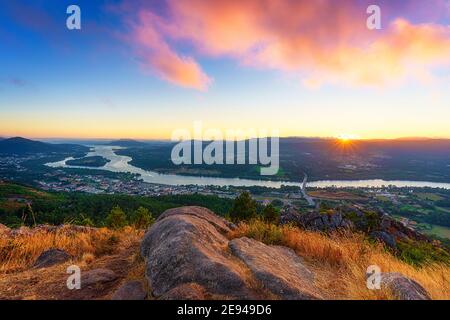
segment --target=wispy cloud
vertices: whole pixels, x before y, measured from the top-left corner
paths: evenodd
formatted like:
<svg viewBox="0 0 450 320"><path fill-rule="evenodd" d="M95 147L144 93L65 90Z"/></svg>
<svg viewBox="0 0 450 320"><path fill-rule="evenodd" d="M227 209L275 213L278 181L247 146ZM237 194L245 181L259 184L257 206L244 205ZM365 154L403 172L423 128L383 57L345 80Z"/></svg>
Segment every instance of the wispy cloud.
<svg viewBox="0 0 450 320"><path fill-rule="evenodd" d="M175 52L169 45L159 32L159 29L155 21L160 20L152 12L144 11L140 13L138 22L132 24L132 41L140 58L141 63L145 70L151 70L155 72L162 78L170 82L184 87L202 90L206 90L212 80L203 72L198 64L192 58L183 56Z"/></svg>
<svg viewBox="0 0 450 320"><path fill-rule="evenodd" d="M202 57L231 58L244 66L276 70L300 76L306 86L319 86L324 83L355 85L383 86L409 79L423 80L429 78L433 67L450 64L450 26L437 23L446 11L446 1L431 0L436 7L428 8L426 14L417 15L410 9L422 3L416 0L397 2L379 1L387 17L381 31L371 31L366 28L366 8L371 1L339 1L327 0L319 1L297 0L217 0L213 1L195 0L166 0L164 11L144 5L137 10L138 15L133 18L128 17L130 26L128 37L132 42L144 66L171 83L194 89L206 89L211 82L211 78L201 69L199 61ZM190 56L181 53L180 47L189 49ZM434 19L425 23L416 19Z"/></svg>
<svg viewBox="0 0 450 320"><path fill-rule="evenodd" d="M12 77L8 77L5 82L15 87L17 87L22 88L30 85L29 81L26 80L22 78L13 76Z"/></svg>

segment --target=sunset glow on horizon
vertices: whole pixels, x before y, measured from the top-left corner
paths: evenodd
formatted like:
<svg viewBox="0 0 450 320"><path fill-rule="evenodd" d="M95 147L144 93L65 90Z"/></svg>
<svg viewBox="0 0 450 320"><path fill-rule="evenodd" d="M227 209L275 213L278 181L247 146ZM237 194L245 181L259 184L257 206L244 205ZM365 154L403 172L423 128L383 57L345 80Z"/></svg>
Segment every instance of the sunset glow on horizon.
<svg viewBox="0 0 450 320"><path fill-rule="evenodd" d="M82 30L68 30L65 25L67 3L38 0L31 2L0 0L3 8L0 13L0 137L22 136L30 138L155 139L170 139L173 131L180 128L191 129L193 122L200 120L208 127L221 130L259 128L280 130L280 136L334 137L344 141L362 139L389 139L411 137L450 138L450 6L446 0L369 1L365 0L322 1L290 0L239 0L89 1L75 1L82 11ZM382 13L382 30L369 30L366 25L367 7L371 4L379 5Z"/></svg>

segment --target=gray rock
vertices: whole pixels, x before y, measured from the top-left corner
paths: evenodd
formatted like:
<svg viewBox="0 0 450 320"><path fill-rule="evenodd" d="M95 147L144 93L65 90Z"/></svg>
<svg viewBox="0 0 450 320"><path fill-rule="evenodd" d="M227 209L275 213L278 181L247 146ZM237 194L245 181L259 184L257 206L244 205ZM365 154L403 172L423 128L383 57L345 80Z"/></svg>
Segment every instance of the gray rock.
<svg viewBox="0 0 450 320"><path fill-rule="evenodd" d="M145 300L147 296L147 293L141 281L129 281L124 284L118 288L111 298L111 300Z"/></svg>
<svg viewBox="0 0 450 320"><path fill-rule="evenodd" d="M370 237L371 237L382 242L389 247L393 249L395 249L397 248L397 244L395 239L393 236L386 232L382 231L374 231L370 233Z"/></svg>
<svg viewBox="0 0 450 320"><path fill-rule="evenodd" d="M141 253L146 261L146 276L154 296L160 297L176 287L186 283L196 283L212 294L236 298L248 298L252 296L246 286L248 276L244 271L240 263L227 252L228 240L222 233L230 231L229 224L223 219L215 215L209 210L198 207L185 207L166 211L147 232L141 244Z"/></svg>
<svg viewBox="0 0 450 320"><path fill-rule="evenodd" d="M38 257L33 266L35 268L45 268L53 266L59 264L63 263L71 259L71 257L68 253L63 250L59 249L52 249L45 251Z"/></svg>
<svg viewBox="0 0 450 320"><path fill-rule="evenodd" d="M380 228L383 230L388 230L391 226L392 219L387 215L385 214L381 216Z"/></svg>
<svg viewBox="0 0 450 320"><path fill-rule="evenodd" d="M169 291L160 298L162 300L206 300L205 289L201 286L194 283L187 283L174 288Z"/></svg>
<svg viewBox="0 0 450 320"><path fill-rule="evenodd" d="M229 246L233 254L240 258L247 265L254 275L263 285L267 289L275 295L283 299L296 300L301 300L322 299L313 283L314 279L313 273L305 267L301 258L297 256L293 250L285 247L277 246L268 246L258 241L244 237L230 241Z"/></svg>
<svg viewBox="0 0 450 320"><path fill-rule="evenodd" d="M236 228L234 224L218 216L210 210L206 208L195 206L188 206L166 210L164 213L159 216L156 222L164 219L171 216L180 215L187 215L196 217L204 220L213 225L220 233L225 234Z"/></svg>
<svg viewBox="0 0 450 320"><path fill-rule="evenodd" d="M111 282L117 279L118 277L112 270L100 268L101 269L94 269L89 271L85 271L81 273L81 287L82 289L87 287L99 285Z"/></svg>
<svg viewBox="0 0 450 320"><path fill-rule="evenodd" d="M298 224L301 219L301 215L298 211L291 207L285 207L287 208L283 209L280 215L280 221L279 219L280 224L284 225L285 224Z"/></svg>
<svg viewBox="0 0 450 320"><path fill-rule="evenodd" d="M399 273L383 273L381 277L381 285L391 290L394 294L399 300L431 300L431 299L427 291L419 284L415 281L406 277Z"/></svg>
<svg viewBox="0 0 450 320"><path fill-rule="evenodd" d="M353 222L345 218L344 218L342 214L337 212L333 214L322 214L317 212L299 213L294 209L291 208L282 213L280 220L280 223L283 224L293 223L293 224L309 230L318 231L332 231L340 229L351 229L354 227Z"/></svg>

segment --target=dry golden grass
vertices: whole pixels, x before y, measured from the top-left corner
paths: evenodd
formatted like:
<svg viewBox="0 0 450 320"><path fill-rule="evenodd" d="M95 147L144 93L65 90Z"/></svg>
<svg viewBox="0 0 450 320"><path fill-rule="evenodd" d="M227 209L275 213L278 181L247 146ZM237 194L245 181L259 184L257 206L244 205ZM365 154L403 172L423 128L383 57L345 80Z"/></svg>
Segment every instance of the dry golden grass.
<svg viewBox="0 0 450 320"><path fill-rule="evenodd" d="M450 267L440 264L430 264L421 268L414 267L400 260L385 250L381 244L372 244L365 240L363 235L349 232L329 235L303 230L290 226L278 226L257 220L246 223L241 223L228 237L235 238L245 236L259 240L267 244L283 245L292 248L299 256L303 257L310 268L316 275L316 285L321 288L329 299L393 299L392 293L387 290L369 290L366 286L366 271L368 266L373 265L379 266L383 272L398 272L416 281L426 289L433 299L450 299Z"/></svg>
<svg viewBox="0 0 450 320"><path fill-rule="evenodd" d="M80 261L86 264L92 263L95 258L107 254L111 254L119 247L127 247L134 243L139 242L144 232L128 227L121 230L112 230L104 228L97 229L75 230L70 226L66 226L55 231L39 230L12 237L0 237L0 273L7 273L21 271L30 267L41 253L48 249L55 248L63 249L71 255L76 261Z"/></svg>

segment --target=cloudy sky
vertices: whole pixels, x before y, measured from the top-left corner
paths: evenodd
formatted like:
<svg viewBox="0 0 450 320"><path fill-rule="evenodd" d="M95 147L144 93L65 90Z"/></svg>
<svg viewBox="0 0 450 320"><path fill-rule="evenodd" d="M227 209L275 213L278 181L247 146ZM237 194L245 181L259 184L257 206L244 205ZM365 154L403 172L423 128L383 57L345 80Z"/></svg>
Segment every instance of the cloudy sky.
<svg viewBox="0 0 450 320"><path fill-rule="evenodd" d="M313 0L165 0L152 1L0 0L0 136L104 138L169 138L175 129L192 127L194 121L203 121L204 127L224 129L278 129L282 136L338 136L344 134L363 138L428 137L450 137L450 2L446 0L407 0L403 1L373 0ZM71 3L81 7L82 30L66 29L66 9ZM374 3L381 8L382 30L368 30L366 8Z"/></svg>

